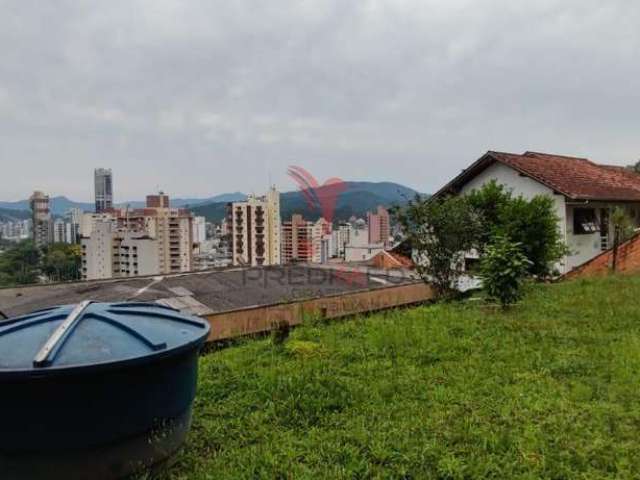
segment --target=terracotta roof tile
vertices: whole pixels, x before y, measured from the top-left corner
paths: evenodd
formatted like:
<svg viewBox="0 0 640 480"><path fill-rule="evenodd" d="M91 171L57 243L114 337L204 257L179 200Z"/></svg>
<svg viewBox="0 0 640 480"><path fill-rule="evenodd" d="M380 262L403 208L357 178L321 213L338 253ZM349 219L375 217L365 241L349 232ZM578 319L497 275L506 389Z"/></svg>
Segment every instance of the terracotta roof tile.
<svg viewBox="0 0 640 480"><path fill-rule="evenodd" d="M495 161L505 164L525 175L572 199L591 200L632 201L640 201L640 175L623 167L597 164L585 158L574 157L536 152L526 152L522 154L489 151L469 168L446 186L436 195L459 188L471 178Z"/></svg>

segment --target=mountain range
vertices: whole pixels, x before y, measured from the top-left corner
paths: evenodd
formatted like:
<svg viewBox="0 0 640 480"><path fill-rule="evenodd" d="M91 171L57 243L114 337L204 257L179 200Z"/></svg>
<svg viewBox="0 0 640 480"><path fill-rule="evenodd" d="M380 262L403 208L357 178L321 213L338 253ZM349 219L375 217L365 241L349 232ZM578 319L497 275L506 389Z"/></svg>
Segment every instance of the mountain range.
<svg viewBox="0 0 640 480"><path fill-rule="evenodd" d="M402 204L419 193L410 188L393 182L355 182L345 182L342 186L342 192L338 195L332 220L338 221L347 220L352 216L365 217L368 211L373 211L380 205L387 207ZM224 218L226 203L245 200L247 195L240 192L232 192L205 198L171 198L171 207L189 208L197 215L206 217L208 221L219 222ZM293 213L299 213L309 220L316 220L321 214L320 209L309 203L304 192L299 190L281 193L281 215L283 220L290 218ZM29 199L12 202L0 202L0 220L29 218ZM94 211L94 203L72 201L64 196L51 197L50 204L53 215L60 216L72 208L78 208L84 211ZM130 201L116 204L117 207L141 208L145 206L145 201ZM313 194L320 198L328 196L328 186L315 188Z"/></svg>
<svg viewBox="0 0 640 480"><path fill-rule="evenodd" d="M171 198L171 205L174 207L189 207L204 204L208 204L216 202L222 202L239 201L246 198L245 194L238 192L227 193L206 198ZM50 207L53 215L59 216L63 215L72 208L78 208L84 211L93 211L95 207L93 203L73 201L64 196L57 196L50 199ZM12 211L30 211L29 199L24 200L10 202L0 201L0 211L7 215ZM126 208L127 204L130 208L141 208L145 206L145 200L138 200L134 201L117 203L116 207Z"/></svg>
<svg viewBox="0 0 640 480"><path fill-rule="evenodd" d="M406 186L390 182L344 182L343 191L338 195L332 221L346 221L352 216L366 218L366 213L374 210L380 205L387 207L395 205L402 205L419 193ZM307 201L307 195L300 190L281 193L281 216L283 220L290 219L292 214L299 213L303 215L305 219L314 221L322 215L321 210ZM206 217L208 221L219 222L225 217L226 202L213 202L192 207L194 214ZM331 196L328 187L317 187L314 193L317 197L324 198Z"/></svg>
<svg viewBox="0 0 640 480"><path fill-rule="evenodd" d="M10 209L0 208L0 221L16 221L23 220L27 219L31 217L31 212L24 210L16 210Z"/></svg>

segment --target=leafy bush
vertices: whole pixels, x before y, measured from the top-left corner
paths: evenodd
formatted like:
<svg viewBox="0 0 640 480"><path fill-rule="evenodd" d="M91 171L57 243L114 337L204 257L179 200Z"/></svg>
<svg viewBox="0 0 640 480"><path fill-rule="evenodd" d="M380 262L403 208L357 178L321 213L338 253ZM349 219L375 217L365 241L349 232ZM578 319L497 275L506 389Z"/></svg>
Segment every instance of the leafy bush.
<svg viewBox="0 0 640 480"><path fill-rule="evenodd" d="M489 297L498 300L503 308L518 301L523 295L523 284L531 263L521 250L521 244L513 242L503 236L496 236L491 244L487 245L481 261L481 277L483 281L483 286Z"/></svg>
<svg viewBox="0 0 640 480"><path fill-rule="evenodd" d="M430 200L417 196L403 208L394 210L394 215L406 234L409 242L412 246L416 257L416 270L423 280L433 284L439 296L448 296L454 287L457 279L464 272L464 253L475 247L482 229L480 218L466 197L457 196Z"/></svg>
<svg viewBox="0 0 640 480"><path fill-rule="evenodd" d="M472 191L467 197L470 203L481 215L484 228L479 240L479 248L481 252L498 236L502 236L515 243L519 243L521 250L530 261L527 270L529 274L542 278L552 275L554 266L567 252L567 248L563 241L558 225L559 219L556 214L554 199L545 195L539 195L527 200L523 196L513 197L512 193L494 180L484 185L481 189Z"/></svg>

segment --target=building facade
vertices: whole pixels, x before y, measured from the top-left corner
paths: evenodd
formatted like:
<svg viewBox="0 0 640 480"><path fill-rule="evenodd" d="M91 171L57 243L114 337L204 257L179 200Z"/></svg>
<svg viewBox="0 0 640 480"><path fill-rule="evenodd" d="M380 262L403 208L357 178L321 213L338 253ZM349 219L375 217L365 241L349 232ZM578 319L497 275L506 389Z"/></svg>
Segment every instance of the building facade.
<svg viewBox="0 0 640 480"><path fill-rule="evenodd" d="M299 214L294 214L290 221L283 222L281 238L282 242L281 249L282 264L301 263L326 263L331 256L332 234L332 224L321 218L315 222L307 221Z"/></svg>
<svg viewBox="0 0 640 480"><path fill-rule="evenodd" d="M390 215L386 208L378 205L376 213L368 212L367 216L368 232L368 244L377 244L381 243L389 247L391 230L390 227Z"/></svg>
<svg viewBox="0 0 640 480"><path fill-rule="evenodd" d="M108 211L113 208L113 178L111 169L97 168L94 172L95 211L97 213L102 213Z"/></svg>
<svg viewBox="0 0 640 480"><path fill-rule="evenodd" d="M4 240L13 241L17 242L28 239L32 237L32 220L16 220L14 221L0 222L0 237Z"/></svg>
<svg viewBox="0 0 640 480"><path fill-rule="evenodd" d="M88 280L106 278L181 273L193 270L193 217L188 210L183 209L169 208L169 197L162 194L147 196L147 208L130 210L114 209L110 213L84 214L81 230L83 278Z"/></svg>
<svg viewBox="0 0 640 480"><path fill-rule="evenodd" d="M232 264L237 265L257 266L276 265L281 264L281 243L280 194L272 187L265 196L259 197L251 195L244 202L232 202L227 205L227 228L231 237Z"/></svg>
<svg viewBox="0 0 640 480"><path fill-rule="evenodd" d="M49 201L49 196L40 191L35 191L30 198L30 205L32 213L32 237L34 244L38 247L44 247L53 242L54 238L53 223L50 210Z"/></svg>
<svg viewBox="0 0 640 480"><path fill-rule="evenodd" d="M344 258L345 250L345 246L349 244L353 227L350 223L346 222L338 225L338 228L332 232L332 256L337 257Z"/></svg>
<svg viewBox="0 0 640 480"><path fill-rule="evenodd" d="M201 245L205 244L207 237L207 229L206 218L202 216L196 216L193 220L193 224L194 234L193 232L194 243Z"/></svg>

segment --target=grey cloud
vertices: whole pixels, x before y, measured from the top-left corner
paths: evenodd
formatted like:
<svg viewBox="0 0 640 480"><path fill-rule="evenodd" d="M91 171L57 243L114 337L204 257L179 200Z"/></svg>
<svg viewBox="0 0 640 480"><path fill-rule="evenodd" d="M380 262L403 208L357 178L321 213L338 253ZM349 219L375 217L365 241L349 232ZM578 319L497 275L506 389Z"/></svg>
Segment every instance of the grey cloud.
<svg viewBox="0 0 640 480"><path fill-rule="evenodd" d="M424 191L432 191L489 148L519 151L530 149L589 156L603 162L623 164L636 160L638 95L634 82L640 72L640 4L632 1L436 1L414 0L272 2L256 1L189 1L149 0L100 2L78 1L43 2L19 0L3 2L0 20L0 161L3 177L0 199L24 198L34 187L80 199L90 199L92 167L113 167L118 198L137 198L159 186L176 195L207 195L234 190L262 191L270 178L284 189L295 188L285 175L288 164L300 164L322 179L335 175L347 179L393 180Z"/></svg>

